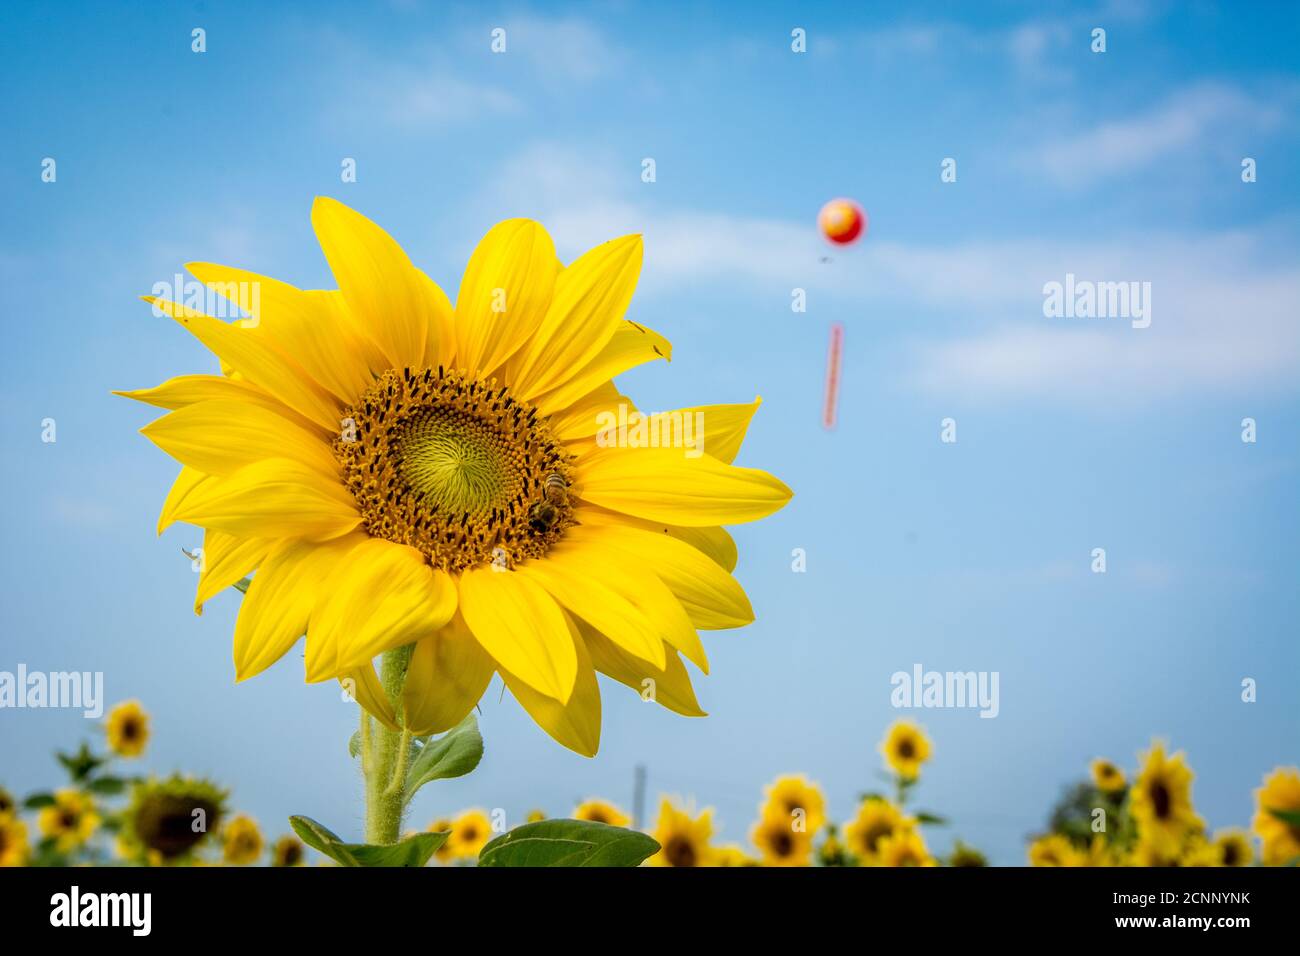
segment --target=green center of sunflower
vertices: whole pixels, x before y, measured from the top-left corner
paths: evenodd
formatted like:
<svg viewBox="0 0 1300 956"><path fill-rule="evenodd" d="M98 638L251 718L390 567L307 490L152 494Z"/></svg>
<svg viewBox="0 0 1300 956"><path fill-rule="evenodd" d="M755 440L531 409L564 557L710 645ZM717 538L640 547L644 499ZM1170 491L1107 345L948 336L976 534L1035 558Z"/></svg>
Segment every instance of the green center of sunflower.
<svg viewBox="0 0 1300 956"><path fill-rule="evenodd" d="M387 370L345 414L343 435L333 443L345 483L357 501L367 533L418 549L437 567L452 573L485 564L510 567L523 558L542 556L573 522L569 497L570 457L532 406L511 396L508 389L441 368Z"/></svg>

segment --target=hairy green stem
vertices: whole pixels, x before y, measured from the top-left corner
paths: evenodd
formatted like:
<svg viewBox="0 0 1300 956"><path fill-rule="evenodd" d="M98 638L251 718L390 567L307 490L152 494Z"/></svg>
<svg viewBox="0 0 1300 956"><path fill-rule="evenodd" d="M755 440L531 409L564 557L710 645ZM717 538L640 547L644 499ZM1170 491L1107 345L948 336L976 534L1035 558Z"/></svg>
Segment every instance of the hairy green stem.
<svg viewBox="0 0 1300 956"><path fill-rule="evenodd" d="M369 721L367 714L363 719L363 770L365 778L366 806L365 838L367 843L391 845L400 839L405 789L405 771L410 744L410 731L393 731L376 720L373 733L367 733ZM400 724L405 723L401 692L413 647L408 645L385 652L382 656L380 683L394 710Z"/></svg>

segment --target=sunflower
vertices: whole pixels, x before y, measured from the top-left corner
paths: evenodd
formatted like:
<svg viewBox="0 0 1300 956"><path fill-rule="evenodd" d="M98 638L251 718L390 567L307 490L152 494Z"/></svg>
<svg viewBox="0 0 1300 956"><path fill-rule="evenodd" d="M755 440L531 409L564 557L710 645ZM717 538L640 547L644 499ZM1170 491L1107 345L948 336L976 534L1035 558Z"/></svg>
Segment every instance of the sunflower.
<svg viewBox="0 0 1300 956"><path fill-rule="evenodd" d="M1218 865L1225 867L1242 867L1251 865L1254 858L1254 850L1248 833L1238 828L1230 828L1216 832L1211 844L1217 855Z"/></svg>
<svg viewBox="0 0 1300 956"><path fill-rule="evenodd" d="M205 780L175 775L164 780L144 780L133 787L131 802L124 813L122 829L119 835L119 848L136 855L135 850L165 863L180 859L200 845L210 834L218 831L224 814L225 792Z"/></svg>
<svg viewBox="0 0 1300 956"><path fill-rule="evenodd" d="M304 865L306 856L305 845L296 837L292 835L284 835L278 839L272 848L272 867L295 867Z"/></svg>
<svg viewBox="0 0 1300 956"><path fill-rule="evenodd" d="M802 775L787 775L776 778L765 790L765 802L760 808L760 815L764 817L771 815L778 816L788 824L797 819L802 819L802 827L808 834L815 834L825 823L825 800L819 788Z"/></svg>
<svg viewBox="0 0 1300 956"><path fill-rule="evenodd" d="M1112 762L1103 758L1099 758L1092 761L1091 770L1095 786L1100 790L1107 793L1112 793L1124 790L1127 783L1125 775L1122 770Z"/></svg>
<svg viewBox="0 0 1300 956"><path fill-rule="evenodd" d="M85 843L99 827L100 818L90 797L75 789L63 789L55 792L53 804L43 807L38 816L38 828L44 837L55 839L55 845L60 852L70 852Z"/></svg>
<svg viewBox="0 0 1300 956"><path fill-rule="evenodd" d="M482 849L491 838L493 833L491 820L485 811L478 809L471 809L464 812L454 820L451 826L451 833L446 844L450 856L454 859L469 860L476 859Z"/></svg>
<svg viewBox="0 0 1300 956"><path fill-rule="evenodd" d="M1219 850L1211 843L1203 838L1195 838L1186 842L1176 865L1183 867L1221 867L1221 858Z"/></svg>
<svg viewBox="0 0 1300 956"><path fill-rule="evenodd" d="M442 732L468 715L496 671L535 721L563 745L589 756L599 747L600 701L594 672L602 671L682 715L703 716L679 654L706 672L708 663L697 630L741 627L754 619L749 601L733 577L737 549L722 525L755 521L783 507L792 492L771 474L731 465L758 403L694 407L656 416L654 433L612 382L615 375L672 351L661 335L624 318L640 273L641 237L613 239L563 267L544 228L531 220L509 219L491 229L470 258L454 305L381 228L335 200L317 198L311 220L340 290L309 291L234 268L191 262L190 273L252 316L233 325L176 302L146 297L218 356L228 375L186 375L126 396L171 411L142 432L183 466L164 504L159 530L181 520L206 529L195 608L255 570L234 630L236 680L254 677L285 654L306 633L306 681L349 680L361 705L392 730L401 729L372 667L381 652L413 645L398 710L414 735Z"/></svg>
<svg viewBox="0 0 1300 956"><path fill-rule="evenodd" d="M937 863L930 853L919 831L913 829L896 831L892 834L881 838L877 847L876 861L878 865L886 867L935 867Z"/></svg>
<svg viewBox="0 0 1300 956"><path fill-rule="evenodd" d="M137 700L130 700L119 704L110 711L105 726L108 744L111 750L123 757L138 757L143 753L149 738L149 717Z"/></svg>
<svg viewBox="0 0 1300 956"><path fill-rule="evenodd" d="M810 865L813 849L811 832L795 826L793 821L783 812L764 814L754 826L750 835L752 841L759 851L762 865L776 867L800 867Z"/></svg>
<svg viewBox="0 0 1300 956"><path fill-rule="evenodd" d="M1264 781L1264 786L1255 791L1257 810L1252 822L1252 828L1263 842L1261 857L1264 864L1271 866L1288 865L1300 857L1300 770L1294 767L1278 767ZM1285 819L1277 814L1287 815Z"/></svg>
<svg viewBox="0 0 1300 956"><path fill-rule="evenodd" d="M630 817L611 802L595 798L582 802L574 811L574 819L607 824L616 827L627 827L631 821Z"/></svg>
<svg viewBox="0 0 1300 956"><path fill-rule="evenodd" d="M712 849L710 842L713 830L711 809L706 809L694 817L691 811L675 807L669 799L663 798L652 837L660 844L661 850L649 858L649 865L664 867L703 867L712 865Z"/></svg>
<svg viewBox="0 0 1300 956"><path fill-rule="evenodd" d="M547 818L545 812L539 809L534 809L529 811L526 817L526 823L534 823L543 821Z"/></svg>
<svg viewBox="0 0 1300 956"><path fill-rule="evenodd" d="M27 825L10 811L0 812L0 868L23 866L28 860L29 852Z"/></svg>
<svg viewBox="0 0 1300 956"><path fill-rule="evenodd" d="M714 848L710 852L710 865L719 868L734 868L758 866L760 864L739 846L734 843Z"/></svg>
<svg viewBox="0 0 1300 956"><path fill-rule="evenodd" d="M1184 857L1186 843L1170 843L1166 840L1152 839L1140 836L1131 849L1127 861L1128 866L1141 867L1171 867L1180 866Z"/></svg>
<svg viewBox="0 0 1300 956"><path fill-rule="evenodd" d="M0 786L0 814L12 813L16 813L16 805L13 796L6 790Z"/></svg>
<svg viewBox="0 0 1300 956"><path fill-rule="evenodd" d="M948 866L959 868L979 868L988 866L987 857L977 849L966 844L960 840L956 840L952 851L948 859Z"/></svg>
<svg viewBox="0 0 1300 956"><path fill-rule="evenodd" d="M1084 865L1084 854L1066 837L1060 834L1049 834L1035 840L1028 849L1028 859L1031 867L1079 867Z"/></svg>
<svg viewBox="0 0 1300 956"><path fill-rule="evenodd" d="M434 859L440 863L451 863L454 859L453 849L450 844L450 834L454 825L453 821L449 818L439 818L432 821L426 829L427 832L440 833L447 833L448 837L434 852Z"/></svg>
<svg viewBox="0 0 1300 956"><path fill-rule="evenodd" d="M900 808L893 803L881 797L872 796L863 800L854 819L844 827L844 840L848 848L859 860L862 865L874 865L877 861L880 841L885 837L914 828L917 822L915 818L906 816Z"/></svg>
<svg viewBox="0 0 1300 956"><path fill-rule="evenodd" d="M222 835L222 854L224 862L229 865L241 866L256 863L264 847L263 836L257 824L250 816L240 814L231 819L224 829Z"/></svg>
<svg viewBox="0 0 1300 956"><path fill-rule="evenodd" d="M1166 757L1164 744L1156 741L1143 759L1143 766L1134 783L1130 796L1132 817L1137 821L1141 838L1152 844L1162 844L1169 848L1179 846L1188 834L1201 827L1203 823L1193 810L1191 799L1192 772L1186 764L1182 751Z"/></svg>
<svg viewBox="0 0 1300 956"><path fill-rule="evenodd" d="M816 860L819 865L827 867L842 867L854 865L853 861L840 838L837 828L833 824L827 827L826 836L816 850Z"/></svg>
<svg viewBox="0 0 1300 956"><path fill-rule="evenodd" d="M919 726L910 721L902 720L894 722L880 746L881 751L888 765L905 780L913 780L918 776L921 765L929 759L931 748L930 742Z"/></svg>

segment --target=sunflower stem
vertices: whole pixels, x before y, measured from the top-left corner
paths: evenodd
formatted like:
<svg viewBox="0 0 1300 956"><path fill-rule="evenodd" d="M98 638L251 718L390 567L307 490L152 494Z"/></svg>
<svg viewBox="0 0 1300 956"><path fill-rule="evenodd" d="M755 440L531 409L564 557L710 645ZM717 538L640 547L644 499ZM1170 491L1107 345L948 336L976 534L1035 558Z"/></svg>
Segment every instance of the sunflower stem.
<svg viewBox="0 0 1300 956"><path fill-rule="evenodd" d="M400 837L405 791L406 750L410 747L410 733L391 729L376 721L370 747L370 759L364 767L366 796L366 819L365 838L367 843L389 845L396 843ZM380 683L394 710L399 724L403 724L402 690L412 650L409 645L384 652L381 661Z"/></svg>

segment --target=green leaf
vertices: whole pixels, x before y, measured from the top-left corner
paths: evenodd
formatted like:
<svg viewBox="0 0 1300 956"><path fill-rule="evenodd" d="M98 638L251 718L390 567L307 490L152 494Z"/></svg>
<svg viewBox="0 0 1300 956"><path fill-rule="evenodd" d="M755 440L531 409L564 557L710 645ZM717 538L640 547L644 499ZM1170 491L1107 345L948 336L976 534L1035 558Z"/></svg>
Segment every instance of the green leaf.
<svg viewBox="0 0 1300 956"><path fill-rule="evenodd" d="M26 798L23 805L25 809L32 810L54 805L56 800L51 793L45 792L33 794Z"/></svg>
<svg viewBox="0 0 1300 956"><path fill-rule="evenodd" d="M660 849L659 844L651 837L641 832L594 822L564 819L542 821L518 827L489 842L479 854L478 866L535 867L636 867Z"/></svg>
<svg viewBox="0 0 1300 956"><path fill-rule="evenodd" d="M939 815L924 811L919 811L914 815L918 822L922 824L939 825L947 825L947 819Z"/></svg>
<svg viewBox="0 0 1300 956"><path fill-rule="evenodd" d="M74 782L81 782L88 778L95 769L107 762L107 758L100 758L91 753L88 745L83 740L76 754L70 755L60 752L56 752L56 756L59 761L69 772Z"/></svg>
<svg viewBox="0 0 1300 956"><path fill-rule="evenodd" d="M889 798L881 792L872 791L859 794L859 802L865 802L869 800L888 800Z"/></svg>
<svg viewBox="0 0 1300 956"><path fill-rule="evenodd" d="M361 749L361 738L360 731L356 731L352 735L349 741L348 748L350 756L355 759L360 755Z"/></svg>
<svg viewBox="0 0 1300 956"><path fill-rule="evenodd" d="M483 744L475 716L471 713L459 724L442 737L428 742L417 748L413 746L413 753L406 777L404 802L408 802L420 787L433 780L459 777L469 773L476 768L483 755Z"/></svg>
<svg viewBox="0 0 1300 956"><path fill-rule="evenodd" d="M93 793L107 796L120 795L126 788L126 781L116 777L107 776L95 779L88 784L88 789Z"/></svg>
<svg viewBox="0 0 1300 956"><path fill-rule="evenodd" d="M324 825L304 816L290 816L289 821L293 830L305 843L344 866L351 867L423 867L431 856L445 841L449 834L444 832L416 834L390 846L346 843Z"/></svg>
<svg viewBox="0 0 1300 956"><path fill-rule="evenodd" d="M1282 821L1291 827L1300 827L1300 811L1288 810L1279 810L1270 808L1266 808L1270 814Z"/></svg>

